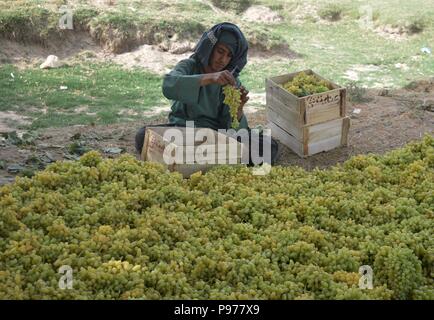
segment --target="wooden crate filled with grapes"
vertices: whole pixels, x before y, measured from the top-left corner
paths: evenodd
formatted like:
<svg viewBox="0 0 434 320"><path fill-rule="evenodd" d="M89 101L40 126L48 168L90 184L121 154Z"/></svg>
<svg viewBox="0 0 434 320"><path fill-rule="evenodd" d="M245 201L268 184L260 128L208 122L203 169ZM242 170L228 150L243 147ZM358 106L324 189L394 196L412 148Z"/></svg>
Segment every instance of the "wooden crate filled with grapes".
<svg viewBox="0 0 434 320"><path fill-rule="evenodd" d="M268 123L273 136L300 156L305 157L324 151L347 145L348 133L351 120L346 115L346 89L337 85L330 81L325 79L311 70L302 71L273 77L266 80L266 100Z"/></svg>

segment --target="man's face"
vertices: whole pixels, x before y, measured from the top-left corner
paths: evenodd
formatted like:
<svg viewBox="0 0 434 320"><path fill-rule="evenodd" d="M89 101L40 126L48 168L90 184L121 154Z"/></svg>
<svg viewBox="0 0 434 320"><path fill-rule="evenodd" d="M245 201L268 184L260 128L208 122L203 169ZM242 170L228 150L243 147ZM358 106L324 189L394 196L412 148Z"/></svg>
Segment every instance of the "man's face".
<svg viewBox="0 0 434 320"><path fill-rule="evenodd" d="M226 45L222 43L217 43L213 50L210 61L210 65L209 65L213 72L219 72L225 69L226 67L230 62L232 58L232 55L230 50L227 45Z"/></svg>

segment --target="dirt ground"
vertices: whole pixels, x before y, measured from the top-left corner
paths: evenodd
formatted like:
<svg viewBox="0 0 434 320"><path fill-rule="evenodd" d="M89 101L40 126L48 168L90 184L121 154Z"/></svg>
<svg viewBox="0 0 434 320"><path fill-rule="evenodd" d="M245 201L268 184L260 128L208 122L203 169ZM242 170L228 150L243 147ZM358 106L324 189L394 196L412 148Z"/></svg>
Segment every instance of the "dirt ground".
<svg viewBox="0 0 434 320"><path fill-rule="evenodd" d="M433 134L434 124L434 80L416 82L410 89L388 90L368 90L366 96L370 101L362 103L356 103L348 102L347 114L351 117L351 125L349 133L348 146L317 154L306 159L302 159L285 146L279 143L280 149L280 154L277 165L297 165L309 170L316 167L325 168L342 162L354 155L372 153L380 154L402 146L411 141L420 139L425 133ZM74 126L62 128L53 128L47 129L34 140L32 144L17 146L4 137L0 139L0 169L0 185L13 181L16 175L22 175L26 173L13 171L15 164L31 170L41 169L49 163L56 160L65 160L77 158L78 154L70 150L70 146L74 143L101 151L106 157L114 158L120 155L107 153L114 150L106 148L121 148L123 153L135 154L134 140L136 131L143 125L166 123L167 113L162 114L148 121L96 126ZM257 111L247 113L250 127L254 127L259 124L266 125L267 121L265 105Z"/></svg>

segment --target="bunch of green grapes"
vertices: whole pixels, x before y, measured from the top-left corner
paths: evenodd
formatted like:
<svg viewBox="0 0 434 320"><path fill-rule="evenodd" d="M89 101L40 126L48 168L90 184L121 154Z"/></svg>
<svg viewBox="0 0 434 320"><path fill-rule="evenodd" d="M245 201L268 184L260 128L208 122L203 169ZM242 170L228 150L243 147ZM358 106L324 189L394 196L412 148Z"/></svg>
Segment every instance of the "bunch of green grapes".
<svg viewBox="0 0 434 320"><path fill-rule="evenodd" d="M225 97L224 99L224 103L229 106L230 110L230 114L232 119L232 122L231 127L235 129L239 127L238 115L238 111L241 104L241 94L240 90L230 85L225 85L223 88L223 92Z"/></svg>
<svg viewBox="0 0 434 320"><path fill-rule="evenodd" d="M356 156L341 165L325 170L306 171L299 167L273 167L268 175L256 176L245 166L220 166L203 174L197 173L190 179L183 179L179 173L170 173L160 164L139 161L128 154L114 159L103 159L99 153L92 151L82 156L79 161L54 163L31 178L19 178L13 183L0 188L0 299L433 299L433 243L434 137L427 135L424 139L384 155ZM59 270L65 264L73 269L73 289L59 290ZM373 272L373 289L359 289L359 267L369 265Z"/></svg>
<svg viewBox="0 0 434 320"><path fill-rule="evenodd" d="M304 72L301 72L295 76L292 80L282 85L283 88L297 96L302 97L318 93L329 91L331 89L327 81L319 79L314 75L309 75Z"/></svg>
<svg viewBox="0 0 434 320"><path fill-rule="evenodd" d="M394 291L394 298L401 299L409 299L414 290L420 287L423 281L421 262L411 249L407 248L402 248L398 247L394 248L388 246L381 247L376 256L374 263L374 267L377 271L376 276L377 279L388 285L388 287Z"/></svg>

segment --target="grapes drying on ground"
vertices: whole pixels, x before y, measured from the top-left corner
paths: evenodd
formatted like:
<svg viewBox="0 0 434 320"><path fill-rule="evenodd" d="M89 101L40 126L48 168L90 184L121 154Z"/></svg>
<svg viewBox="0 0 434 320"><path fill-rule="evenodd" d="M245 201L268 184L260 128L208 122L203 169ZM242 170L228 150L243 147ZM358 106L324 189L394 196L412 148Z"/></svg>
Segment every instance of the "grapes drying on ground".
<svg viewBox="0 0 434 320"><path fill-rule="evenodd" d="M340 165L324 170L306 171L298 167L273 167L268 175L261 176L253 175L251 168L241 165L216 167L205 174L196 173L186 180L178 173L169 173L159 164L138 161L128 154L114 160L104 158L95 151L88 152L77 161L54 163L31 178L18 177L14 183L0 188L0 299L434 299L434 139L427 134L422 140L382 155L357 155ZM359 286L361 265L373 268L372 289L364 289ZM72 289L58 289L64 275L58 272L61 266L70 266L72 270Z"/></svg>
<svg viewBox="0 0 434 320"><path fill-rule="evenodd" d="M229 85L225 85L223 88L223 92L225 97L224 100L224 104L228 105L230 109L230 113L232 121L231 126L232 128L236 129L239 127L238 114L238 110L241 104L241 94L240 90L233 86Z"/></svg>
<svg viewBox="0 0 434 320"><path fill-rule="evenodd" d="M309 75L304 72L301 72L295 76L292 80L282 85L283 88L295 95L299 97L302 97L331 90L331 88L327 82L327 81L319 79L314 75Z"/></svg>

